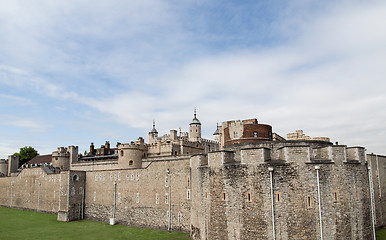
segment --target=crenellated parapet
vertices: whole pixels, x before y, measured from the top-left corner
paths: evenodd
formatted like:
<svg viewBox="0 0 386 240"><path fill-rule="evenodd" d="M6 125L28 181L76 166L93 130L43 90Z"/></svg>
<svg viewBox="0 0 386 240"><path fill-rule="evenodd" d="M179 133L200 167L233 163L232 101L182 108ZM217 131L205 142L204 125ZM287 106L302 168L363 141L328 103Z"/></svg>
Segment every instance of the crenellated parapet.
<svg viewBox="0 0 386 240"><path fill-rule="evenodd" d="M260 146L244 148L240 147L229 150L224 150L207 153L207 165L210 167L219 167L226 164L231 164L233 163L238 164L257 165L269 163L291 163L299 165L309 163L332 163L337 164L350 163L365 164L365 149L362 147L348 147L344 145L334 145L317 147L315 146L310 146L303 143L300 143L296 145L292 144L287 146L282 146L275 148L275 145L271 145L272 149L265 146Z"/></svg>

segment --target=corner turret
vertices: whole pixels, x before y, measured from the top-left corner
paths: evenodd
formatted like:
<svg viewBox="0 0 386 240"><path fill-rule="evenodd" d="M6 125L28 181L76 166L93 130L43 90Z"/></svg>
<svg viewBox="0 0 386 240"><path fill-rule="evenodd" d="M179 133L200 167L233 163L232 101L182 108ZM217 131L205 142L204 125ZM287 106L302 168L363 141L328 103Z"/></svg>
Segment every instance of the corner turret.
<svg viewBox="0 0 386 240"><path fill-rule="evenodd" d="M199 120L197 119L196 114L196 107L194 110L194 117L192 121L189 125L189 140L193 142L200 142L201 140L201 124Z"/></svg>
<svg viewBox="0 0 386 240"><path fill-rule="evenodd" d="M151 144L155 143L158 137L158 132L155 128L155 122L153 119L153 127L149 133L148 132L149 138L149 144Z"/></svg>

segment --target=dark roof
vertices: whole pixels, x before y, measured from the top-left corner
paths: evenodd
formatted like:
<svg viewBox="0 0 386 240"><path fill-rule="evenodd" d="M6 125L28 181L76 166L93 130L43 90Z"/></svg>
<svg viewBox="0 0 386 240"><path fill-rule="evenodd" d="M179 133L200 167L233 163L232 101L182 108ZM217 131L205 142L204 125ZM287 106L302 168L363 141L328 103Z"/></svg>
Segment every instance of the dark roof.
<svg viewBox="0 0 386 240"><path fill-rule="evenodd" d="M36 164L51 163L52 161L52 155L50 154L46 155L39 155L35 157L26 163L29 164Z"/></svg>

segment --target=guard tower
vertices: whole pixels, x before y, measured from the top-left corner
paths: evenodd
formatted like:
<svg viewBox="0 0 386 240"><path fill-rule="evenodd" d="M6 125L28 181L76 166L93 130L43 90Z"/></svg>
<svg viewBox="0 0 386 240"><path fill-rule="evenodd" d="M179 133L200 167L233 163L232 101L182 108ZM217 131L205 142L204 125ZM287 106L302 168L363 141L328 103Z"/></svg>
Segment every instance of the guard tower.
<svg viewBox="0 0 386 240"><path fill-rule="evenodd" d="M155 122L153 119L153 127L149 133L148 132L149 138L149 144L151 144L156 143L158 136L158 132L155 127Z"/></svg>
<svg viewBox="0 0 386 240"><path fill-rule="evenodd" d="M189 128L190 129L189 134L189 140L193 142L200 142L201 140L201 124L199 120L197 119L196 114L196 107L194 110L194 117L192 121L189 125L190 125Z"/></svg>

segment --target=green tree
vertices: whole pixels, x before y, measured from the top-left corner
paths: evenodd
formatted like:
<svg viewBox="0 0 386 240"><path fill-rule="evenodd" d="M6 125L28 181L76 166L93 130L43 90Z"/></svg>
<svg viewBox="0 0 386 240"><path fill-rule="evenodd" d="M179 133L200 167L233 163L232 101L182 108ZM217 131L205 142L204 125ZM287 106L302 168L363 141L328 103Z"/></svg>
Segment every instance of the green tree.
<svg viewBox="0 0 386 240"><path fill-rule="evenodd" d="M33 147L29 146L25 146L25 147L20 148L19 153L16 153L13 155L18 156L19 156L19 167L33 158L39 155L39 154Z"/></svg>

